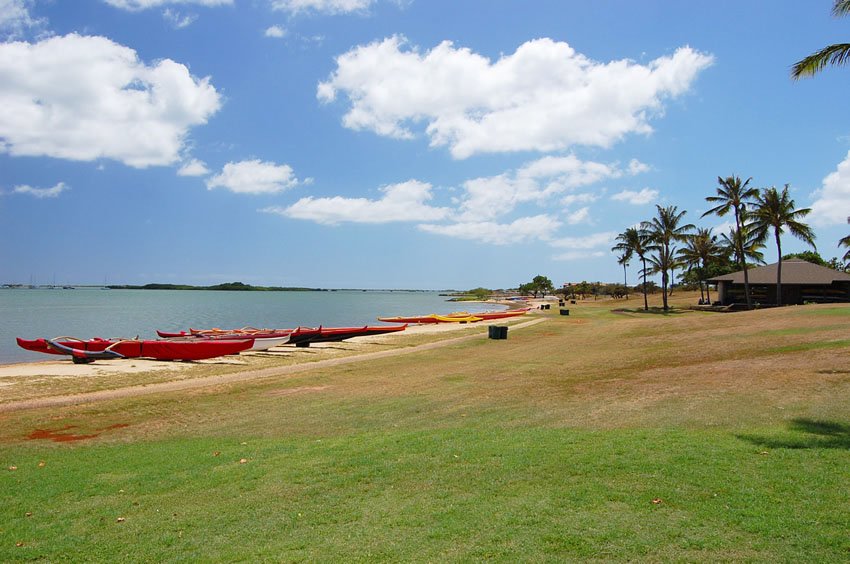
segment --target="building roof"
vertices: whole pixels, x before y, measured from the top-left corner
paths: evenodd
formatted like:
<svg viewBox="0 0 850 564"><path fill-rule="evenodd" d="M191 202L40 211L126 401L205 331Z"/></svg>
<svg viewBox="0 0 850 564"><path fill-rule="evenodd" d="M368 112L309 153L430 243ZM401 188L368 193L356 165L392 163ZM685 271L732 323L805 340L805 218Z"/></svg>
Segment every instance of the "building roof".
<svg viewBox="0 0 850 564"><path fill-rule="evenodd" d="M782 284L800 284L829 285L836 281L850 281L850 273L841 272L799 259L782 260ZM749 284L776 284L778 263L748 269ZM735 284L744 284L743 270L737 272L715 277L708 280L710 282L726 281Z"/></svg>

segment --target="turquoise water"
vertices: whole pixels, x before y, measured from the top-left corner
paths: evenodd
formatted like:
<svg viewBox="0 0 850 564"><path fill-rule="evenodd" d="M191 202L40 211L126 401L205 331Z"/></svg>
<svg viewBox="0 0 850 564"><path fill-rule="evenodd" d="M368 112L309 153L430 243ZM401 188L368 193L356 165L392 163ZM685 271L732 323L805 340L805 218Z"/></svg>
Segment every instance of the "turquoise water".
<svg viewBox="0 0 850 564"><path fill-rule="evenodd" d="M213 327L230 328L248 326L278 328L289 328L299 326L345 326L380 325L376 316L413 315L435 313L443 314L459 310L474 312L500 308L489 304L448 302L446 297L433 292L372 291L262 292L69 289L0 289L0 364L45 360L45 355L20 349L15 342L16 337L30 338L65 336L84 338L96 337L156 338L156 329L171 331Z"/></svg>

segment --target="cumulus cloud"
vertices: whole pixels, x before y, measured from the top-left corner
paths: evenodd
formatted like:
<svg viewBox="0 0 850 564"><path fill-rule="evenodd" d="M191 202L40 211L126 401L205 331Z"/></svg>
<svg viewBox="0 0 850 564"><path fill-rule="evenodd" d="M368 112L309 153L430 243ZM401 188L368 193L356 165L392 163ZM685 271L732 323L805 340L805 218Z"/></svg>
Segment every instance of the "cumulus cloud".
<svg viewBox="0 0 850 564"><path fill-rule="evenodd" d="M812 212L810 216L812 223L821 226L844 224L850 216L850 151L844 159L835 170L824 178L822 188L814 193L815 201L811 206Z"/></svg>
<svg viewBox="0 0 850 564"><path fill-rule="evenodd" d="M114 7L131 11L138 11L167 5L190 4L205 6L210 7L233 4L233 0L102 0L106 3Z"/></svg>
<svg viewBox="0 0 850 564"><path fill-rule="evenodd" d="M276 38L280 38L284 37L286 33L284 28L280 26L275 25L267 28L263 34L267 37Z"/></svg>
<svg viewBox="0 0 850 564"><path fill-rule="evenodd" d="M356 130L370 130L380 135L397 138L413 138L415 128L423 126L432 146L448 146L454 158L463 159L475 154L528 150L550 152L580 145L607 147L631 133L651 133L650 119L663 111L663 103L686 92L701 71L712 64L713 57L688 47L678 48L673 55L658 58L643 66L627 59L600 64L575 51L566 43L544 38L523 43L514 53L494 61L447 41L426 52L407 47L405 38L397 36L354 48L336 58L337 68L326 81L318 84L317 95L322 102L330 102L343 94L351 105L343 119L344 126Z"/></svg>
<svg viewBox="0 0 850 564"><path fill-rule="evenodd" d="M374 2L374 0L273 0L271 4L273 9L287 12L293 15L306 12L328 14L332 15L366 11Z"/></svg>
<svg viewBox="0 0 850 564"><path fill-rule="evenodd" d="M623 169L615 163L607 164L590 161L582 161L572 154L563 156L549 156L527 163L515 171L507 172L497 176L472 179L463 184L465 194L461 197L459 209L462 221L488 221L510 212L517 206L524 203L532 202L542 205L555 196L608 179L616 179L632 173L633 167ZM574 197L575 201L589 202L596 198L590 193ZM564 201L570 200L569 194Z"/></svg>
<svg viewBox="0 0 850 564"><path fill-rule="evenodd" d="M177 173L180 176L205 176L210 172L205 163L198 159L192 159L192 160L183 164Z"/></svg>
<svg viewBox="0 0 850 564"><path fill-rule="evenodd" d="M282 192L299 184L292 168L286 164L280 165L270 162L264 162L256 159L244 161L227 163L219 174L212 177L206 181L207 189L212 189L221 187L240 194L273 194Z"/></svg>
<svg viewBox="0 0 850 564"><path fill-rule="evenodd" d="M39 199L48 198L54 198L59 196L63 192L71 189L64 182L60 182L51 188L37 188L26 185L21 185L17 186L13 189L13 193L30 195Z"/></svg>
<svg viewBox="0 0 850 564"><path fill-rule="evenodd" d="M497 245L503 245L540 240L548 240L561 225L557 218L544 214L520 218L510 223L499 223L490 221L468 222L461 222L447 225L433 224L423 224L418 226L420 230L432 233Z"/></svg>
<svg viewBox="0 0 850 564"><path fill-rule="evenodd" d="M641 191L624 190L611 196L611 199L617 201L623 201L633 205L643 205L655 202L657 201L659 194L658 190L647 188L643 188Z"/></svg>
<svg viewBox="0 0 850 564"><path fill-rule="evenodd" d="M178 160L190 128L205 123L221 106L220 96L208 78L196 79L184 65L165 58L149 66L140 61L135 51L105 38L72 34L53 38L36 43L16 42L0 44L0 139L0 151L16 156L42 156L81 161L110 158L138 168L170 164Z"/></svg>
<svg viewBox="0 0 850 564"><path fill-rule="evenodd" d="M308 220L323 224L333 225L341 223L367 223L374 224L396 222L438 221L449 215L450 209L430 206L426 203L432 198L431 185L413 179L406 182L385 186L380 189L384 196L378 200L338 197L320 198L306 197L287 207L269 207L261 211L278 214L290 218Z"/></svg>

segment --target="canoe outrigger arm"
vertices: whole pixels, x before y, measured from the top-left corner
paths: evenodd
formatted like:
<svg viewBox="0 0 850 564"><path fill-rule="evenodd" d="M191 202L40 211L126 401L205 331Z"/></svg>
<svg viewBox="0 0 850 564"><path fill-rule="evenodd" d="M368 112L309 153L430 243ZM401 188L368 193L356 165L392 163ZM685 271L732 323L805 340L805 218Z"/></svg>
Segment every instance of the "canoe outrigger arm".
<svg viewBox="0 0 850 564"><path fill-rule="evenodd" d="M58 337L46 341L49 347L57 352L71 356L74 364L86 364L94 362L96 360L107 359L105 360L126 358L125 356L111 349L114 344L101 351L90 351L82 349L77 349L61 344L58 340L81 340L71 337Z"/></svg>

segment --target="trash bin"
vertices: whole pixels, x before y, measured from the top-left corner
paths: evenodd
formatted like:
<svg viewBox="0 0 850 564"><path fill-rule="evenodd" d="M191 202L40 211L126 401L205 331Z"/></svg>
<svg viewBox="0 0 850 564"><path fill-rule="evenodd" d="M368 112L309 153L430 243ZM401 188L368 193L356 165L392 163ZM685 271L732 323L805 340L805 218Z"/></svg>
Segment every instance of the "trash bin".
<svg viewBox="0 0 850 564"><path fill-rule="evenodd" d="M559 300L559 306L561 306L561 307L565 305L565 302L563 300Z"/></svg>
<svg viewBox="0 0 850 564"><path fill-rule="evenodd" d="M575 303L576 305L576 300L570 300L570 303L574 305Z"/></svg>
<svg viewBox="0 0 850 564"><path fill-rule="evenodd" d="M500 326L491 325L489 328L489 339L507 339L508 327L506 326Z"/></svg>
<svg viewBox="0 0 850 564"><path fill-rule="evenodd" d="M561 308L560 311L560 315L564 315L568 316L569 314L569 309L563 308Z"/></svg>
<svg viewBox="0 0 850 564"><path fill-rule="evenodd" d="M551 304L544 304L543 307L545 310L549 310L551 306Z"/></svg>

